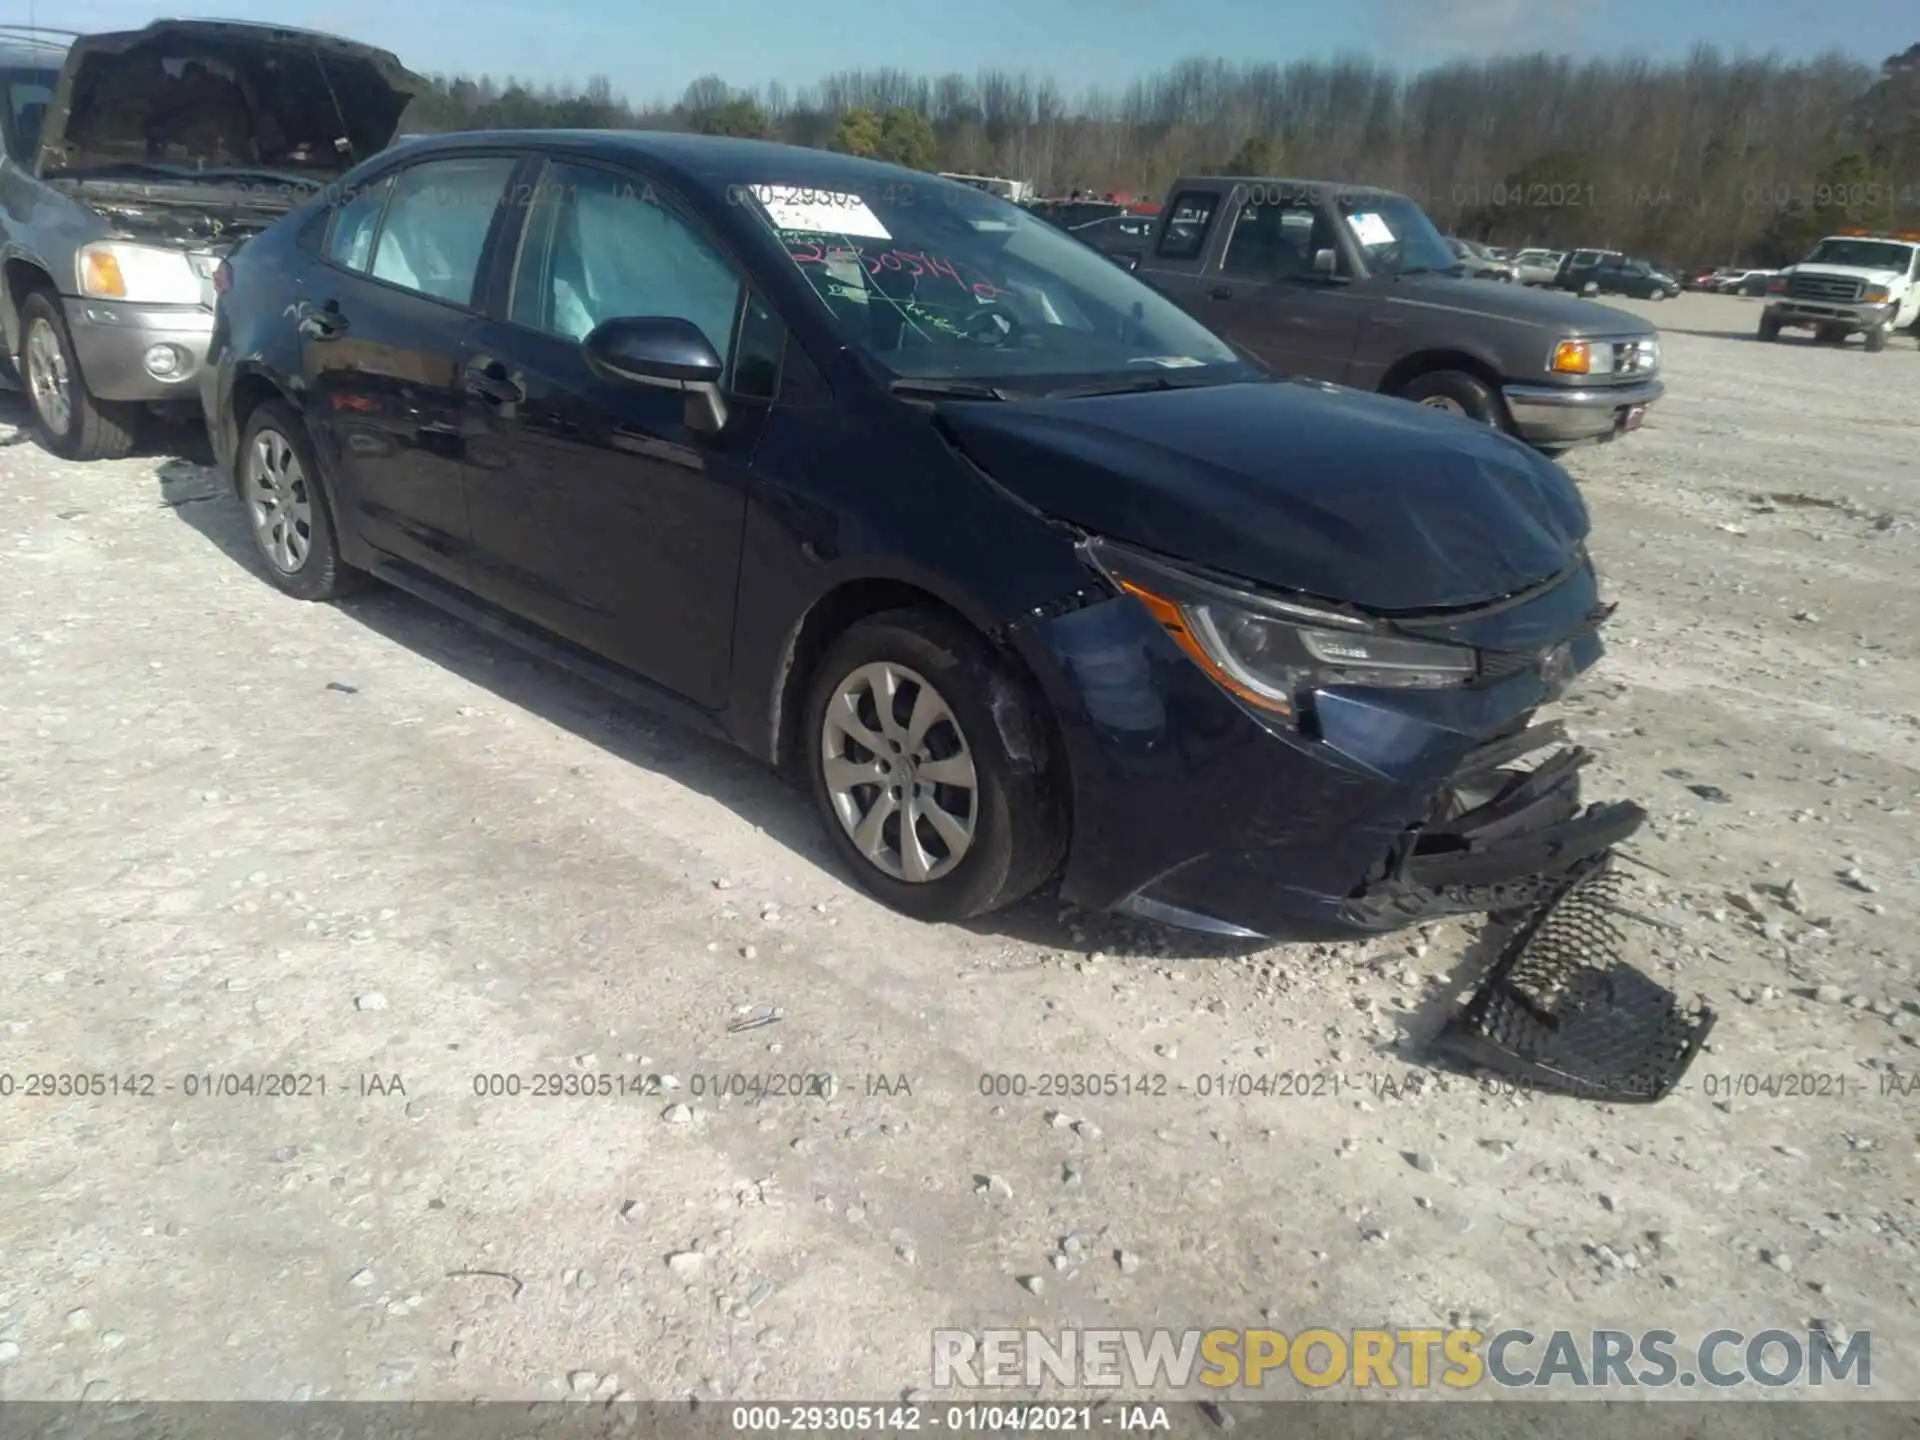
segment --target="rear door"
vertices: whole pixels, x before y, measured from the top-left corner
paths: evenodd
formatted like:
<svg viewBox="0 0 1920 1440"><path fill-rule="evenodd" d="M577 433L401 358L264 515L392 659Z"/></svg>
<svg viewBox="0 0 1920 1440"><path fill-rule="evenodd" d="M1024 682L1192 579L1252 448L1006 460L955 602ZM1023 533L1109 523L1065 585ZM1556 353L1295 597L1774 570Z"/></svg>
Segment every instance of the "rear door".
<svg viewBox="0 0 1920 1440"><path fill-rule="evenodd" d="M507 215L503 200L520 159L515 153L497 152L440 156L389 172L338 205L324 247L324 264L315 266L290 318L300 329L308 426L329 459L339 506L366 542L386 554L458 583L466 583L471 538L463 476L473 417L461 375L476 320L473 300L491 238Z"/></svg>

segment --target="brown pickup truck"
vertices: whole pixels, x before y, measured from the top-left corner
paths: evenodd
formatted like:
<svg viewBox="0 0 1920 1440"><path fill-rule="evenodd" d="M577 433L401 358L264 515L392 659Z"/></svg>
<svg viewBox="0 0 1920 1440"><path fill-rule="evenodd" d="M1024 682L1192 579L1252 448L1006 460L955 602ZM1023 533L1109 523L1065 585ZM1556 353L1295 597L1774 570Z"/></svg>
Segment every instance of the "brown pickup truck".
<svg viewBox="0 0 1920 1440"><path fill-rule="evenodd" d="M1386 190L1303 181L1196 176L1175 182L1145 248L1128 268L1272 370L1402 397L1498 427L1550 454L1638 429L1648 406L1663 395L1657 328L1634 314L1576 298L1469 277L1437 228L1413 200Z"/></svg>

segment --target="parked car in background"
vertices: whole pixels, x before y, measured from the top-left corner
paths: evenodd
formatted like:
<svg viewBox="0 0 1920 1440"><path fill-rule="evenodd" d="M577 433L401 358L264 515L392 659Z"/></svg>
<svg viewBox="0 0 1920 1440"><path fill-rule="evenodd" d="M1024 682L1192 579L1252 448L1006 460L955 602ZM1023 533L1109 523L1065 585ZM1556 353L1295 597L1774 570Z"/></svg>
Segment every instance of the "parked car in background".
<svg viewBox="0 0 1920 1440"><path fill-rule="evenodd" d="M0 172L0 239L6 254L0 328L25 387L36 439L62 457L83 460L127 454L149 406L198 413L200 372L213 324L212 270L236 241L258 231L391 141L407 99L423 84L388 53L338 38L267 25L225 21L157 21L137 31L79 37L65 54L52 99L8 111L8 157ZM25 132L38 105L47 106L31 144Z"/></svg>
<svg viewBox="0 0 1920 1440"><path fill-rule="evenodd" d="M1115 201L1046 199L1033 201L1026 208L1032 213L1063 229L1069 230L1104 219L1120 217L1128 214L1128 206Z"/></svg>
<svg viewBox="0 0 1920 1440"><path fill-rule="evenodd" d="M1717 268L1696 268L1685 271L1681 277L1683 288L1688 291L1701 292L1713 290L1720 272Z"/></svg>
<svg viewBox="0 0 1920 1440"><path fill-rule="evenodd" d="M1645 260L1623 258L1605 260L1589 273L1600 295L1622 295L1639 299L1664 300L1681 293L1681 282L1674 275Z"/></svg>
<svg viewBox="0 0 1920 1440"><path fill-rule="evenodd" d="M1511 282L1516 278L1513 266L1495 256L1484 246L1472 241L1456 237L1446 237L1447 244L1457 258L1464 274L1474 278Z"/></svg>
<svg viewBox="0 0 1920 1440"><path fill-rule="evenodd" d="M268 577L287 594L319 601L370 574L802 775L830 844L859 885L906 915L947 922L999 909L1059 875L1065 900L1230 936L1366 934L1432 917L1528 903L1645 819L1637 805L1584 806L1575 751L1522 778L1513 762L1564 743L1532 716L1600 655L1601 606L1580 494L1564 470L1493 430L1354 390L1273 380L1161 295L1014 204L912 171L824 151L688 134L533 132L433 137L382 155L224 260L207 418Z"/></svg>
<svg viewBox="0 0 1920 1440"><path fill-rule="evenodd" d="M1867 351L1881 351L1895 330L1920 326L1920 232L1878 236L1865 231L1850 231L1821 239L1802 261L1783 270L1768 283L1769 302L1759 324L1759 338L1776 341L1782 327L1812 328L1821 342L1842 343L1853 334L1861 334Z"/></svg>
<svg viewBox="0 0 1920 1440"><path fill-rule="evenodd" d="M1767 269L1751 269L1735 268L1721 272L1714 285L1716 293L1756 296L1765 295L1769 283L1778 272Z"/></svg>
<svg viewBox="0 0 1920 1440"><path fill-rule="evenodd" d="M1475 281L1457 273L1458 259L1417 203L1390 191L1309 181L1191 177L1175 182L1151 250L1136 272L1214 329L1279 371L1392 395L1456 413L1509 432L1550 453L1630 432L1663 393L1657 331L1641 317L1573 298Z"/></svg>
<svg viewBox="0 0 1920 1440"><path fill-rule="evenodd" d="M1512 259L1517 281L1526 286L1552 286L1555 282L1563 256L1560 252L1536 248L1526 248L1517 252Z"/></svg>
<svg viewBox="0 0 1920 1440"><path fill-rule="evenodd" d="M1624 262L1627 258L1622 252L1602 249L1577 249L1565 253L1557 269L1554 284L1558 288L1577 293L1598 293L1598 272L1601 266L1610 262Z"/></svg>
<svg viewBox="0 0 1920 1440"><path fill-rule="evenodd" d="M1067 233L1124 264L1135 265L1145 252L1156 224L1156 217L1121 214L1070 227Z"/></svg>

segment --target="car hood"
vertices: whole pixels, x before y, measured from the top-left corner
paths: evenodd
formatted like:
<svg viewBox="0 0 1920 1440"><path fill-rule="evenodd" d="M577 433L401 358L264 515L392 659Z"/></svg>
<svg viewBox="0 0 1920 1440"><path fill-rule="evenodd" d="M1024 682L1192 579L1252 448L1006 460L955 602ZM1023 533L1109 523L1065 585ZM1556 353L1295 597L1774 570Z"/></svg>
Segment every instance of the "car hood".
<svg viewBox="0 0 1920 1440"><path fill-rule="evenodd" d="M41 174L99 166L148 163L178 167L244 167L322 176L341 173L389 144L408 102L428 85L387 51L317 32L242 22L162 20L140 30L83 36L70 47L42 127L36 167Z"/></svg>
<svg viewBox="0 0 1920 1440"><path fill-rule="evenodd" d="M1473 279L1435 274L1383 278L1374 282L1368 296L1389 305L1435 307L1554 330L1567 335L1655 335L1656 327L1632 313L1562 293L1511 286L1492 288Z"/></svg>
<svg viewBox="0 0 1920 1440"><path fill-rule="evenodd" d="M1563 571L1589 530L1587 510L1573 482L1558 466L1507 436L1433 409L1319 382L1279 381L1059 400L942 403L937 412L968 457L1000 485L1039 511L1094 532L1270 586L1386 612L1418 612L1484 603L1528 588Z"/></svg>
<svg viewBox="0 0 1920 1440"><path fill-rule="evenodd" d="M1904 271L1823 263L1815 264L1795 264L1784 273L1795 276L1819 276L1859 280L1869 284L1893 286L1903 283L1906 277Z"/></svg>

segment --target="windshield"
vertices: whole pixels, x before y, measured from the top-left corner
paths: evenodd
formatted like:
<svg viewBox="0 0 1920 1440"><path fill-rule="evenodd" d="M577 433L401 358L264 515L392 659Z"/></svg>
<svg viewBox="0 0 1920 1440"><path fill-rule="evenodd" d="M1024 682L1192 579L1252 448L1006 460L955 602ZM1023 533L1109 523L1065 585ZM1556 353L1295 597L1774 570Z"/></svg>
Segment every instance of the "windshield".
<svg viewBox="0 0 1920 1440"><path fill-rule="evenodd" d="M1409 274L1451 269L1460 262L1449 245L1421 208L1406 197L1385 194L1340 199L1339 209L1362 251L1368 271L1381 275Z"/></svg>
<svg viewBox="0 0 1920 1440"><path fill-rule="evenodd" d="M1034 392L1106 379L1219 383L1255 378L1260 372L1183 311L1090 247L1008 203L957 184L882 180L859 193L815 191L778 184L741 187L846 340L895 379L975 379L1003 389Z"/></svg>
<svg viewBox="0 0 1920 1440"><path fill-rule="evenodd" d="M1803 263L1820 263L1869 269L1905 272L1913 255L1912 247L1892 242L1855 239L1825 239L1815 246Z"/></svg>

